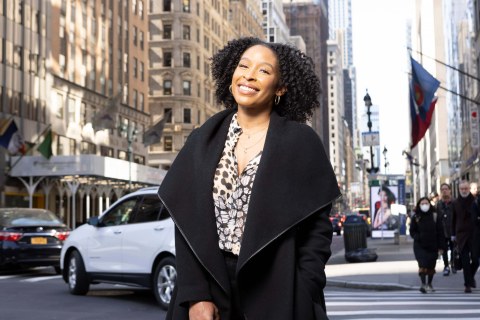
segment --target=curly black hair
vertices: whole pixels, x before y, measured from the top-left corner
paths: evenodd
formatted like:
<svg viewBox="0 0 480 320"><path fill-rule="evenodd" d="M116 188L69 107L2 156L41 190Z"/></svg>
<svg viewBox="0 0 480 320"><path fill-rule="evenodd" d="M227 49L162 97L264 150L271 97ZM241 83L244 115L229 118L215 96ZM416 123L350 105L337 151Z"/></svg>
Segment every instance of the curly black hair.
<svg viewBox="0 0 480 320"><path fill-rule="evenodd" d="M280 73L280 87L286 87L286 92L281 98L279 104L274 106L278 113L288 119L304 123L312 117L314 108L319 107L320 103L319 100L321 92L319 79L315 73L314 64L312 59L296 48L288 44L272 43L268 43L253 37L246 37L229 41L226 46L217 52L211 59L211 64L212 74L215 81L215 94L217 102L224 105L227 109L236 107L236 103L229 89L234 71L238 64L243 53L249 48L255 45L263 45L271 49L276 55L279 61Z"/></svg>

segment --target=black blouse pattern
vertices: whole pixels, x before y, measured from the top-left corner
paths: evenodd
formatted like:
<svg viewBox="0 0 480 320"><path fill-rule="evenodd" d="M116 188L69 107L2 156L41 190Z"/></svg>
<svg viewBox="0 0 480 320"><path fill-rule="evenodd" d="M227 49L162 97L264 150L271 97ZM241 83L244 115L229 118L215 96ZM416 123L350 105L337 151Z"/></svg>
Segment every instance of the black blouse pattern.
<svg viewBox="0 0 480 320"><path fill-rule="evenodd" d="M234 150L242 130L237 121L237 114L235 114L231 121L224 149L216 170L214 177L213 196L218 236L220 249L238 255L241 247L241 242L247 216L248 207L253 183L261 157L262 151L249 162L243 172L239 175L237 161Z"/></svg>

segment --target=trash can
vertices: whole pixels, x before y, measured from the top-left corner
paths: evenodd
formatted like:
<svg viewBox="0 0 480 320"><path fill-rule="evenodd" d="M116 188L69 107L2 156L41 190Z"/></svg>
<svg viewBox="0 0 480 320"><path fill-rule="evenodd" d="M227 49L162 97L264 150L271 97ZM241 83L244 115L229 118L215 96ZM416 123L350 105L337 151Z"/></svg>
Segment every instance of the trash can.
<svg viewBox="0 0 480 320"><path fill-rule="evenodd" d="M359 249L363 248L367 248L367 227L366 223L361 216L353 215L347 217L344 223L344 243L345 253Z"/></svg>
<svg viewBox="0 0 480 320"><path fill-rule="evenodd" d="M374 250L367 249L367 235L368 227L362 216L353 215L347 217L344 223L344 233L343 235L344 239L345 259L349 262L366 262L375 261L379 257Z"/></svg>

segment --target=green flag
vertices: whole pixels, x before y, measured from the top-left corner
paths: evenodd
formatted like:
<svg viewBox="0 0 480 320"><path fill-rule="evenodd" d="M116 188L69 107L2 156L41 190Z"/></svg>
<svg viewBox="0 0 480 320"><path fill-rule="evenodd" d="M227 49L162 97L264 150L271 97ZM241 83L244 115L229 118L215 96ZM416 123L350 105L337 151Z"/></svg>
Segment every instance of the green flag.
<svg viewBox="0 0 480 320"><path fill-rule="evenodd" d="M52 149L52 131L50 128L45 135L43 142L41 142L37 149L45 158L50 159L53 154Z"/></svg>

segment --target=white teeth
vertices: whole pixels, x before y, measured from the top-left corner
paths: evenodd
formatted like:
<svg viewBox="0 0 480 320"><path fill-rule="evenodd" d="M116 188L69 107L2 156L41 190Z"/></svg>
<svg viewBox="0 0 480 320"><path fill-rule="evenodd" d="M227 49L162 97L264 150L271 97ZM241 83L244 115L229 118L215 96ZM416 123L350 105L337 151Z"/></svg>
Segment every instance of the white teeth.
<svg viewBox="0 0 480 320"><path fill-rule="evenodd" d="M246 86L242 85L241 84L240 89L247 91L253 92L257 91L256 90Z"/></svg>

